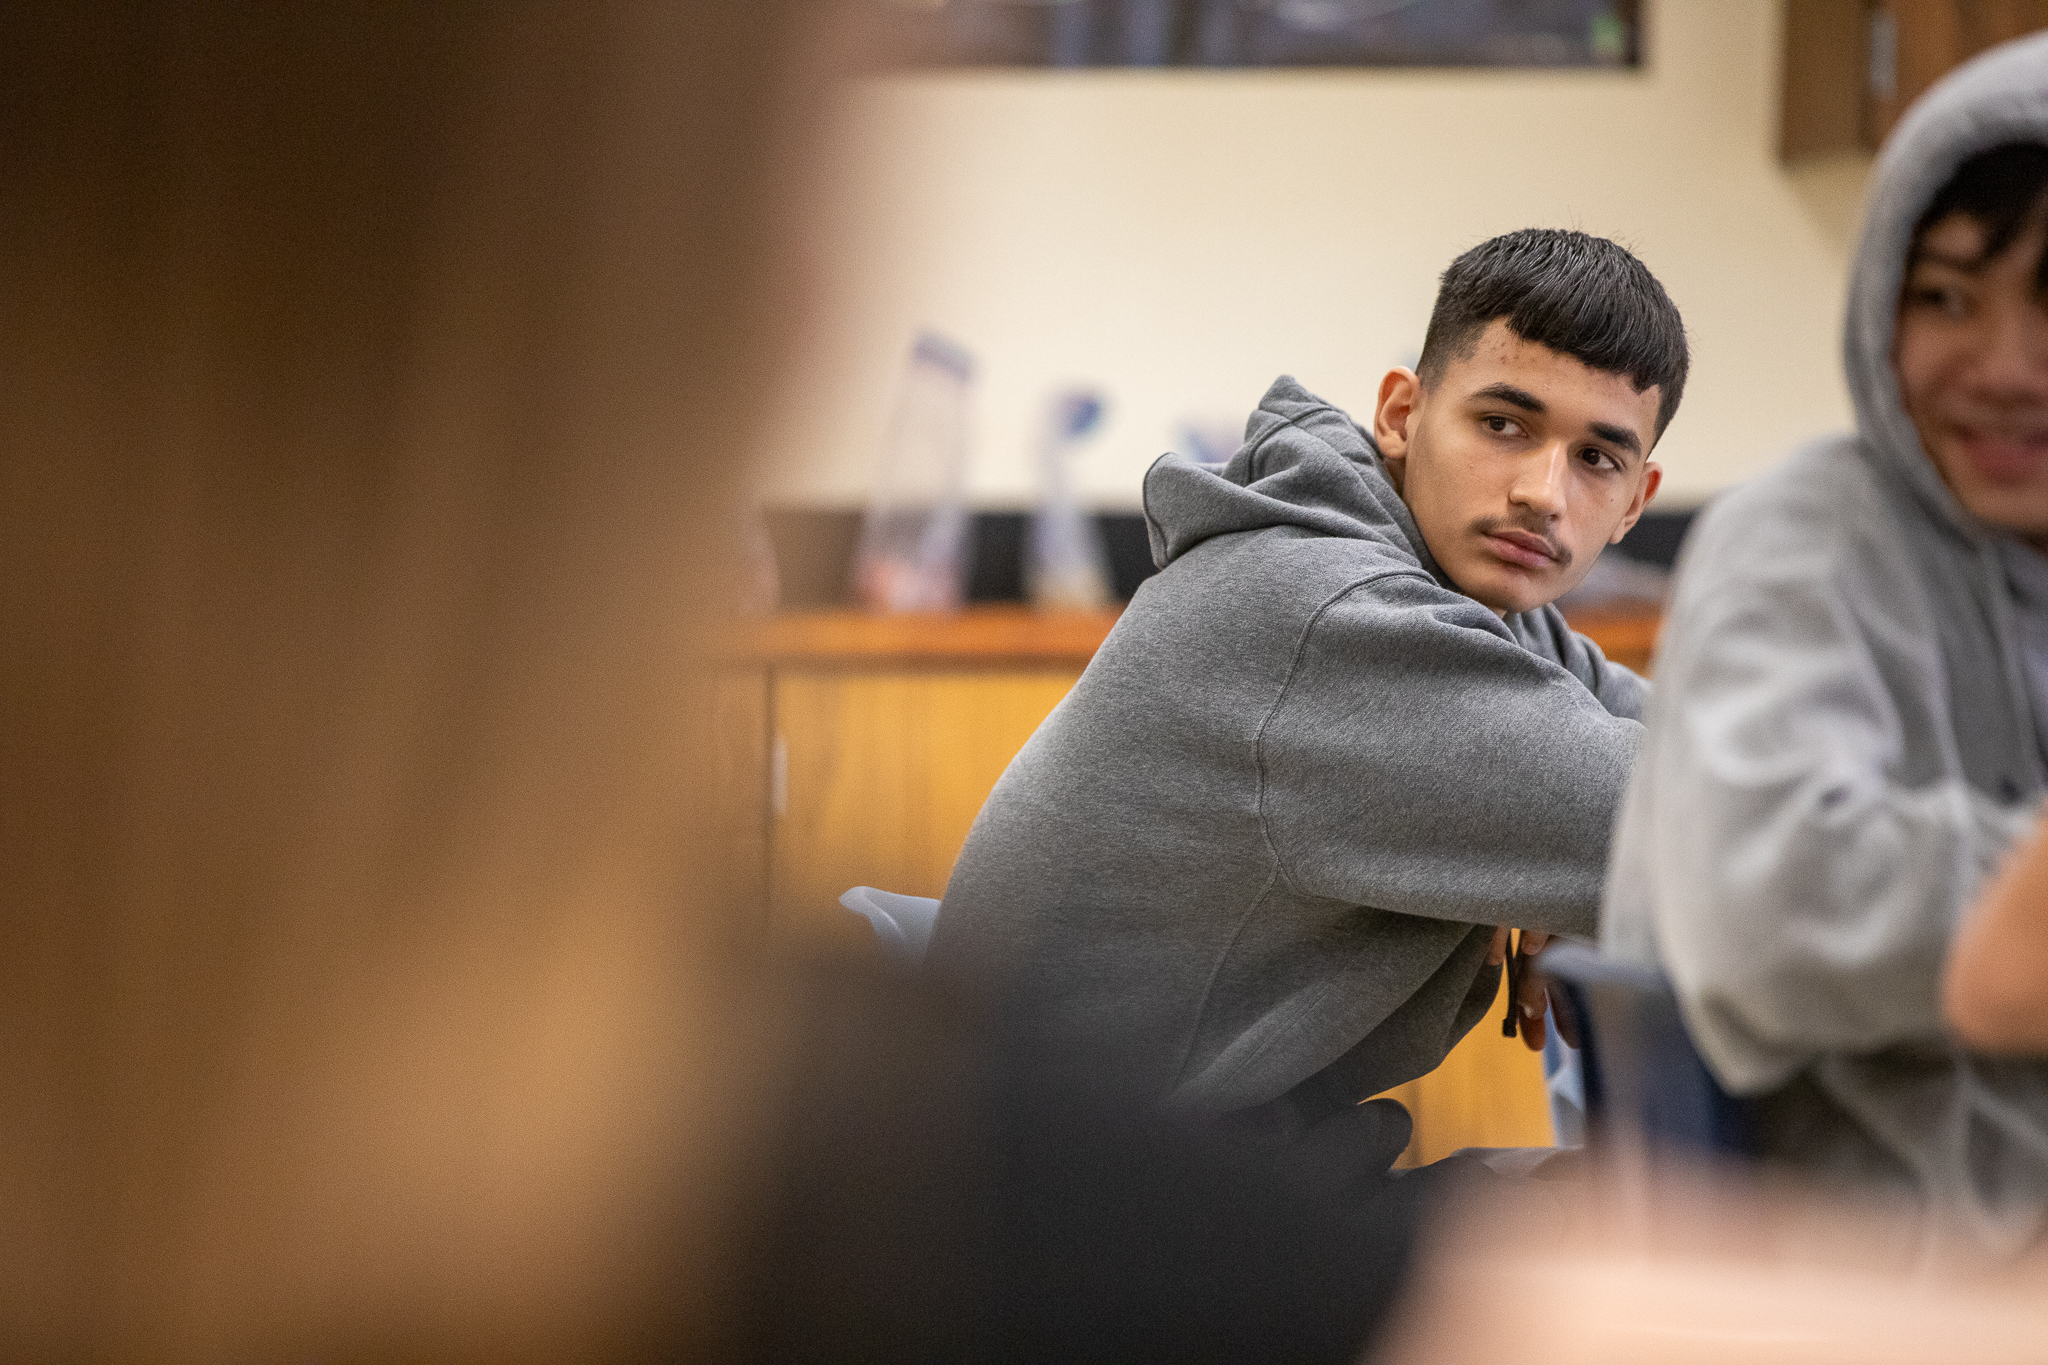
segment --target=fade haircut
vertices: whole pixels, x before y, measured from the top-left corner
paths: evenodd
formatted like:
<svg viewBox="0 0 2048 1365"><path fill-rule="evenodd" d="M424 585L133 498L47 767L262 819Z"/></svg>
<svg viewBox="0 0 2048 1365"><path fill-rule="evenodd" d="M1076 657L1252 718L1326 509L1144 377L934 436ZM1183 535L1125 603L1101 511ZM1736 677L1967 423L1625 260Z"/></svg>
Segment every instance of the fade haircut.
<svg viewBox="0 0 2048 1365"><path fill-rule="evenodd" d="M2048 146L2036 143L2004 143L1965 160L1937 193L1915 225L1908 265L1918 258L1926 232L1954 213L1976 220L1986 236L1977 264L1987 263L2004 253L2043 209L2048 199ZM2048 296L2048 249L2034 267L2037 292Z"/></svg>
<svg viewBox="0 0 2048 1365"><path fill-rule="evenodd" d="M1688 346L1680 314L1656 278L1631 252L1608 240L1566 229L1524 229L1490 239L1458 256L1444 273L1416 370L1424 385L1435 386L1451 362L1471 356L1485 327L1501 318L1516 336L1571 357L1595 369L1624 376L1639 394L1655 385L1661 391L1655 434L1660 436L1678 408L1689 365Z"/></svg>

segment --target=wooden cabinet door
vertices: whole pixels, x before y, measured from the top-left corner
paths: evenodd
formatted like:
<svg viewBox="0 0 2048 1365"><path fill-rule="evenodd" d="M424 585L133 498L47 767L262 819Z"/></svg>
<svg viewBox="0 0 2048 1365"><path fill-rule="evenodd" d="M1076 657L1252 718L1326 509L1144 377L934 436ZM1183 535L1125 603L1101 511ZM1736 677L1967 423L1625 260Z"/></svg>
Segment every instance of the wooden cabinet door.
<svg viewBox="0 0 2048 1365"><path fill-rule="evenodd" d="M975 815L1012 757L1079 677L1079 667L999 671L777 671L772 690L774 747L770 911L777 934L859 950L872 949L871 929L836 902L846 888L863 884L901 893L939 897Z"/></svg>
<svg viewBox="0 0 2048 1365"><path fill-rule="evenodd" d="M1403 1103L1414 1119L1414 1135L1399 1164L1407 1166L1433 1162L1463 1147L1550 1146L1554 1141L1540 1054L1529 1051L1520 1040L1501 1036L1500 1019L1506 1001L1497 998L1493 1009L1461 1040L1435 1071L1386 1093Z"/></svg>

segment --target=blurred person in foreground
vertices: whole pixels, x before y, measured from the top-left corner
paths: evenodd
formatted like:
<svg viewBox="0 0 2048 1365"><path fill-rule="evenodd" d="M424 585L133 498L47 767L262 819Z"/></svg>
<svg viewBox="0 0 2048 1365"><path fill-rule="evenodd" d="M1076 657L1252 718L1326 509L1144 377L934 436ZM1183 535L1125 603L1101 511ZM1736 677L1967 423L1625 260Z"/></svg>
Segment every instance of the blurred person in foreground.
<svg viewBox="0 0 2048 1365"><path fill-rule="evenodd" d="M1573 231L1528 228L1475 245L1445 270L1417 367L1385 374L1369 429L1284 376L1269 389L1227 465L1163 456L1146 474L1144 502L1159 574L1142 586L1081 679L1004 772L974 824L947 888L932 942L932 965L1017 992L1066 1037L1114 1040L1128 1049L1136 1094L1177 1109L1229 1116L1231 1126L1348 1158L1362 1185L1384 1176L1409 1139L1409 1118L1395 1101L1359 1101L1431 1071L1486 1012L1499 990L1506 927L1520 928L1531 951L1546 933L1593 934L1611 824L1639 741L1646 684L1571 629L1554 605L1635 522L1659 485L1651 451L1678 407L1689 360L1680 314L1647 267L1616 243ZM1540 1047L1545 1013L1540 985L1512 1004Z"/></svg>
<svg viewBox="0 0 2048 1365"><path fill-rule="evenodd" d="M809 49L847 38L827 5L10 4L0 16L0 865L0 1357L8 1360L707 1359L1354 1359L1402 1279L1411 1209L1334 1216L1316 1189L1245 1171L1226 1150L1097 1098L1086 1070L1031 1054L975 1003L857 978L794 981L734 943L757 919L719 750L728 733L711 669L719 601L738 597L731 525L750 451L734 418L772 379L778 332L804 305L780 232L820 82Z"/></svg>
<svg viewBox="0 0 2048 1365"><path fill-rule="evenodd" d="M651 1272L651 1235L704 1247L751 1047L713 1031L732 994L721 967L722 895L700 672L706 609L730 581L717 546L741 470L715 416L773 354L775 194L786 175L787 65L801 60L795 7L627 3L593 5L8 5L0 16L0 658L6 701L0 787L0 1356L16 1360L580 1355L653 1280L705 1283L704 1269Z"/></svg>
<svg viewBox="0 0 2048 1365"><path fill-rule="evenodd" d="M1618 827L1604 944L1611 954L1663 966L1703 1057L1730 1091L1753 1098L1762 1153L1847 1186L1892 1192L1922 1211L1920 1254L2008 1257L2038 1243L2048 1225L2048 1065L1974 1054L1943 1026L1941 968L1961 913L2034 813L2048 773L2048 36L1996 49L1950 76L1907 113L1879 159L1851 286L1845 352L1858 432L1817 443L1707 508L1685 549L1656 661L1658 692L1647 742Z"/></svg>

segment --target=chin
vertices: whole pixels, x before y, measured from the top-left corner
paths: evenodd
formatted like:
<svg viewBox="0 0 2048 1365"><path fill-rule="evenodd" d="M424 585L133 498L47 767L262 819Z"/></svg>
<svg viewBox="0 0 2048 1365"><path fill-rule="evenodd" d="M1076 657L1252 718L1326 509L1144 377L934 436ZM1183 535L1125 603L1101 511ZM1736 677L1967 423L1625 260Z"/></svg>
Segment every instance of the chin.
<svg viewBox="0 0 2048 1365"><path fill-rule="evenodd" d="M2030 477L2002 480L1989 477L1968 460L1966 453L1950 444L1939 450L1935 463L1958 500L1973 517L1992 527L2029 539L2048 536L2048 467Z"/></svg>
<svg viewBox="0 0 2048 1365"><path fill-rule="evenodd" d="M1493 611L1513 614L1534 610L1553 600L1553 596L1534 591L1525 583L1511 584L1489 582L1481 584L1476 590L1469 590L1467 594Z"/></svg>
<svg viewBox="0 0 2048 1365"><path fill-rule="evenodd" d="M2048 537L2048 509L2043 508L2044 499L2038 495L2024 498L1999 496L1994 494L1965 500L1969 511L1984 523L2038 545Z"/></svg>
<svg viewBox="0 0 2048 1365"><path fill-rule="evenodd" d="M1547 572L1536 573L1503 563L1484 553L1472 555L1467 561L1456 565L1440 560L1440 565L1460 591L1495 612L1513 614L1537 609L1551 602L1571 585L1555 565Z"/></svg>
<svg viewBox="0 0 2048 1365"><path fill-rule="evenodd" d="M1989 526L2032 540L2048 535L2048 486L2005 487L1977 485L1956 488L1957 498L1972 515Z"/></svg>

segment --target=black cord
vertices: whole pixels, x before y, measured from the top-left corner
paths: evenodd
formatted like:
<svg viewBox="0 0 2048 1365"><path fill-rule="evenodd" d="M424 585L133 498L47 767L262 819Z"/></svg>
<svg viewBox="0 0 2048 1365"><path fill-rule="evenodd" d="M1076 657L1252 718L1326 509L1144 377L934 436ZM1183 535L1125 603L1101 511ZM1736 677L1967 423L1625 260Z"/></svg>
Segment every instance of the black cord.
<svg viewBox="0 0 2048 1365"><path fill-rule="evenodd" d="M1523 963L1514 934L1510 931L1504 967L1507 1002L1506 1012L1502 1022L1502 1037L1513 1038L1517 1036L1519 1013L1519 989L1523 974Z"/></svg>

